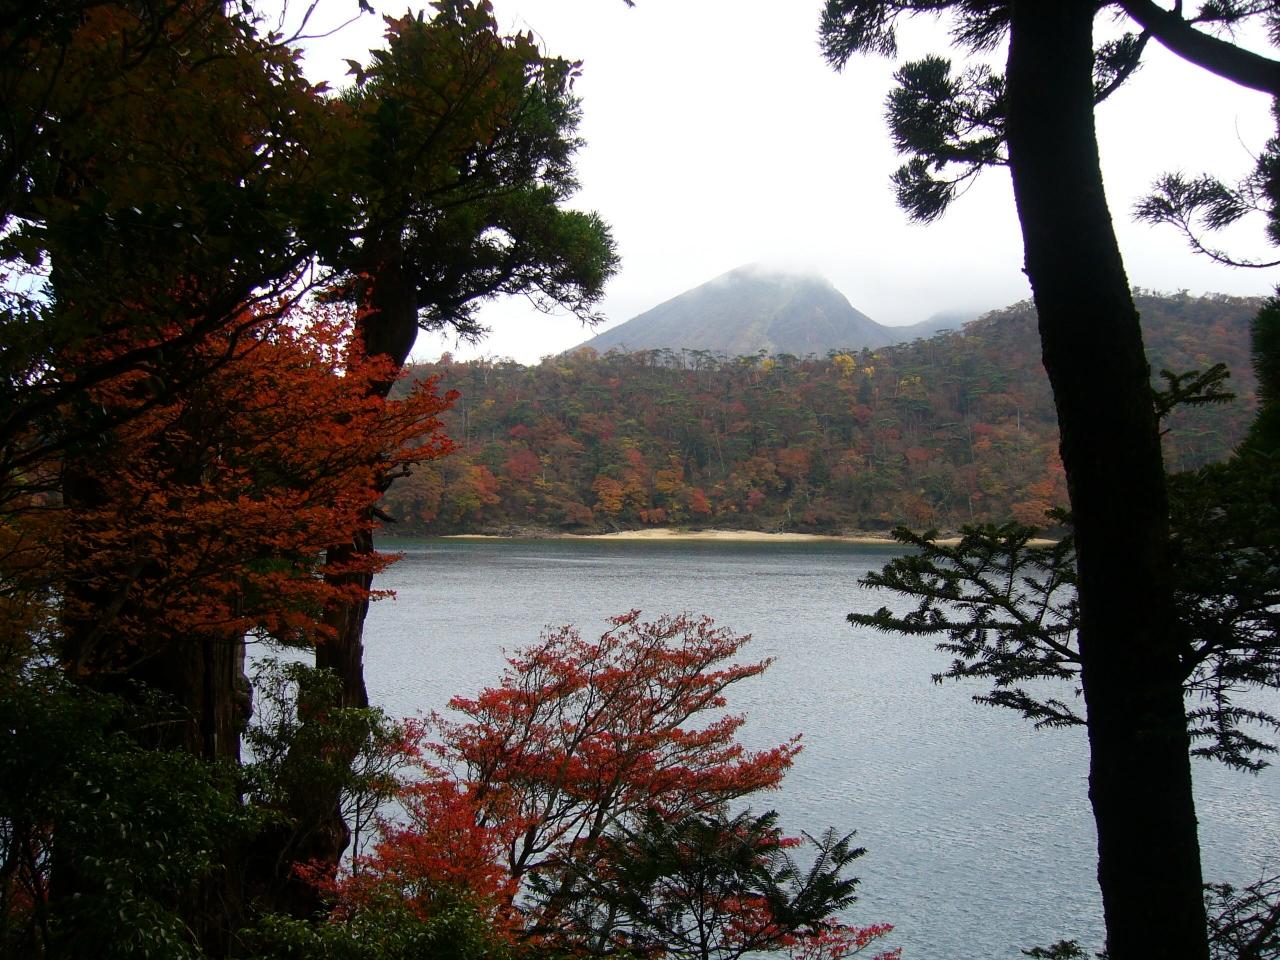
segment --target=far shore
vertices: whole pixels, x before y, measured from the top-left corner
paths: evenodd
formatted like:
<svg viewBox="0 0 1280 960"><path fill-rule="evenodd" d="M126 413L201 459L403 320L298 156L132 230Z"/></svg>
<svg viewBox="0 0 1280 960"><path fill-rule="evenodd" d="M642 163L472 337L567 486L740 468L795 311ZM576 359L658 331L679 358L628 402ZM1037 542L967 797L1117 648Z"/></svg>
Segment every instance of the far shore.
<svg viewBox="0 0 1280 960"><path fill-rule="evenodd" d="M595 534L575 534L555 532L537 533L536 539L611 541L705 541L786 543L797 542L842 542L869 545L891 545L897 542L888 534L863 533L859 534L837 535L719 529L685 530L673 528L647 528ZM441 539L471 539L500 540L529 538L529 534L498 535L494 534L454 534L441 536ZM940 543L958 542L958 538L939 538Z"/></svg>
<svg viewBox="0 0 1280 960"><path fill-rule="evenodd" d="M547 530L532 530L501 534L453 534L439 535L431 539L484 540L564 540L618 542L645 541L699 541L781 543L827 542L866 545L892 546L899 543L888 533L814 534L790 532L770 532L747 530L717 529L686 530L668 527L618 531L609 533L576 534ZM958 535L949 533L935 538L934 543L945 546L953 546L961 542ZM1052 545L1056 540L1038 538L1029 542L1034 546Z"/></svg>
<svg viewBox="0 0 1280 960"><path fill-rule="evenodd" d="M895 542L888 534L829 535L788 532L771 532L744 530L709 529L703 530L683 530L672 528L649 528L600 534L566 535L572 539L609 540L685 540L750 542L805 542L838 541L868 544L891 544Z"/></svg>

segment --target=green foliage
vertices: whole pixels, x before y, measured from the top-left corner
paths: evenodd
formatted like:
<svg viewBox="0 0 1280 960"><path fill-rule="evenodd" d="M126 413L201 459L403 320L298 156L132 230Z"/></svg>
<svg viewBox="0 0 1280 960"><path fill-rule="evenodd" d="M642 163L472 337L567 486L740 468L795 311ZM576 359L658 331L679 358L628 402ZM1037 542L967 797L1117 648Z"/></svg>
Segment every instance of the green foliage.
<svg viewBox="0 0 1280 960"><path fill-rule="evenodd" d="M849 613L848 621L888 633L945 637L936 647L956 657L945 672L934 675L933 680L979 678L993 683L988 693L973 697L979 703L1016 709L1039 728L1084 724L1073 704L1022 685L1039 680L1075 680L1081 667L1075 637L1078 621L1073 539L1067 535L1052 543L1036 543L1037 528L1012 523L1001 526L964 527L960 541L953 546L937 542L935 533L917 534L902 528L894 531L895 539L915 550L860 580L864 586L901 593L917 603L916 609L900 615L883 606L873 614Z"/></svg>
<svg viewBox="0 0 1280 960"><path fill-rule="evenodd" d="M1214 175L1189 176L1180 172L1164 174L1154 182L1151 194L1134 205L1136 218L1150 223L1170 225L1181 232L1193 250L1226 265L1259 268L1273 267L1280 262L1241 258L1222 248L1210 245L1207 235L1235 224L1252 214L1261 213L1266 219L1265 234L1272 245L1280 244L1280 135L1270 139L1259 153L1254 169L1237 183L1227 184ZM1280 125L1280 114L1273 104L1273 113Z"/></svg>
<svg viewBox="0 0 1280 960"><path fill-rule="evenodd" d="M1153 388L1153 400L1158 418L1163 419L1179 407L1190 407L1229 402L1235 398L1234 394L1226 391L1223 385L1230 375L1225 363L1217 363L1204 371L1194 370L1179 374L1163 369L1160 374L1165 383L1164 388Z"/></svg>
<svg viewBox="0 0 1280 960"><path fill-rule="evenodd" d="M1253 367L1258 385L1259 409L1245 442L1245 451L1265 451L1274 454L1280 450L1280 301L1274 298L1267 301L1254 318L1251 329L1251 338L1253 345Z"/></svg>
<svg viewBox="0 0 1280 960"><path fill-rule="evenodd" d="M1256 769L1264 763L1254 757L1276 753L1276 745L1246 732L1252 726L1274 733L1280 731L1280 718L1237 697L1250 689L1280 687L1280 583L1275 575L1280 566L1280 463L1274 455L1245 450L1230 462L1170 478L1172 544L1177 610L1190 644L1184 661L1189 698L1188 714L1194 754L1212 757L1242 768Z"/></svg>
<svg viewBox="0 0 1280 960"><path fill-rule="evenodd" d="M264 810L280 810L298 807L289 800L300 796L338 794L343 817L352 831L351 857L359 856L379 808L393 796L399 784L397 774L404 762L404 732L378 708L333 707L340 681L333 673L300 663L264 659L257 663L253 679L256 696L255 716L244 737L252 759L243 766L247 799ZM295 831L302 832L308 824L293 824Z"/></svg>
<svg viewBox="0 0 1280 960"><path fill-rule="evenodd" d="M941 216L962 187L989 166L1003 163L1003 78L984 67L973 67L958 76L951 75L951 61L938 57L929 57L902 65L894 75L898 85L888 96L887 114L893 142L898 152L911 156L892 176L898 203L915 221L930 222Z"/></svg>
<svg viewBox="0 0 1280 960"><path fill-rule="evenodd" d="M243 699L241 614L299 587L265 632L292 638L325 634L335 648L335 609L364 599L358 583L377 563L337 562L324 550L368 531L370 493L397 462L403 439L379 432L396 418L374 401L397 373L384 367L367 387L356 374L370 355L397 354L389 340L411 341L419 323L476 335L475 304L492 296L520 293L588 316L617 260L605 223L595 214L561 209L575 189L576 64L543 55L532 34L503 35L487 1L442 0L428 13L387 20L387 44L356 72L359 87L339 97L304 80L296 40L271 32L251 4L213 0L32 0L0 14L0 334L0 614L0 659L17 668L47 639L75 681L144 704L152 687L172 692L180 719L154 735L102 740L112 762L139 764L134 781L154 787L165 805L188 789L147 780L181 776L183 757L145 748L182 741L190 751L238 759ZM164 900L150 875L112 883L125 909L117 921L138 932L190 923L186 940L218 953L269 886L299 888L288 855L336 859L346 842L343 812L360 836L389 788L400 745L397 731L374 711L330 710L338 688L328 676L284 667L263 677L263 710L250 738L255 764L229 773L223 796L239 810L242 772L251 811L276 813L247 851L229 833L181 869ZM289 337L262 333L277 320L284 331L307 325L319 347L298 368L317 377L306 399L331 408L343 400L322 387L342 382L357 392L350 412L284 417L316 426L314 472L267 448L291 447L278 422L252 438L256 414L292 409L287 379L264 378L237 395L233 373L247 354L261 359ZM81 855L83 820L64 816L45 837L60 868L56 915L99 909L100 876L129 869L96 849ZM317 309L304 318L297 301L317 285L358 303L356 348ZM121 503L144 528L96 541L95 515L110 516ZM262 525L240 537L209 506L229 503ZM261 482L289 503L277 521L262 510ZM67 752L65 772L96 770L97 753ZM358 657L341 690L345 703L363 698ZM399 322L389 335L368 318L383 313ZM211 628L182 619L194 607L217 625ZM147 800L112 786L142 816ZM143 918L152 902L176 914ZM193 517L210 518L208 530L183 525ZM218 552L233 541L239 561ZM201 429L211 409L218 429ZM368 445L344 447L356 433Z"/></svg>
<svg viewBox="0 0 1280 960"><path fill-rule="evenodd" d="M236 327L246 302L271 300L291 288L308 256L317 168L305 159L323 109L287 47L260 35L249 16L218 0L163 0L142 4L35 0L0 24L6 55L0 69L5 132L0 144L0 335L6 346L0 361L0 500L18 476L30 487L30 469L52 453L91 447L112 417L85 401L85 392L105 378L130 370L151 370L211 330ZM83 350L86 344L135 336L135 349L111 358ZM161 394L190 382L191 374L172 371L151 383ZM72 352L80 358L74 373L60 369Z"/></svg>
<svg viewBox="0 0 1280 960"><path fill-rule="evenodd" d="M0 144L0 378L0 502L57 486L34 469L69 451L91 456L120 414L87 401L86 392L104 380L136 370L160 403L191 389L209 370L186 363L191 345L212 331L243 331L248 304L282 309L313 282L361 300L374 273L391 286L390 268L403 275L411 344L414 323L479 336L474 308L487 298L519 293L588 318L618 260L607 226L597 214L561 208L576 188L573 166L579 108L571 90L576 64L543 55L531 35L503 36L488 4L454 0L436 4L435 15L390 20L387 47L358 72L359 88L340 98L306 82L290 43L260 29L251 7L212 0L162 0L143 4L37 0L0 24L6 57L0 68L5 134Z"/></svg>
<svg viewBox="0 0 1280 960"><path fill-rule="evenodd" d="M361 910L350 917L319 924L275 915L266 917L244 934L250 960L512 960L519 953L495 935L488 921L464 903L442 908L425 919L398 900L390 899L374 909Z"/></svg>
<svg viewBox="0 0 1280 960"><path fill-rule="evenodd" d="M1274 415L1276 400L1262 388L1263 404L1246 441L1230 460L1169 476L1171 547L1175 608L1182 642L1181 675L1193 754L1247 770L1260 770L1278 746L1255 731L1280 733L1280 717L1246 699L1251 691L1280 689L1280 472L1280 452L1258 428ZM1065 701L1019 684L1044 680L1076 680L1080 670L1074 541L1069 532L1051 545L1033 546L1036 528L1011 523L1003 527L965 527L959 544L949 546L902 528L894 535L916 551L863 578L863 585L888 589L913 599L917 608L903 615L883 607L873 614L850 613L849 621L891 633L945 637L937 647L958 657L947 671L933 679L991 679L993 687L976 701L1016 709L1039 727L1081 724L1085 719ZM1152 392L1157 413L1166 418L1175 408L1220 403L1225 372L1219 365L1203 373L1165 374L1166 388ZM1269 335L1276 312L1271 300L1254 323L1254 356L1259 375L1265 378L1275 361L1277 340ZM1069 529L1070 517L1054 517Z"/></svg>
<svg viewBox="0 0 1280 960"><path fill-rule="evenodd" d="M0 686L0 956L203 957L210 946L200 937L204 906L233 894L242 850L251 849L264 828L300 831L299 824L283 823L279 811L287 794L340 787L347 822L366 833L378 805L391 794L402 753L401 733L374 710L331 710L324 724L299 724L296 713L325 702L324 687L332 678L299 664L267 664L259 671L260 715L248 738L256 758L241 770L207 763L181 750L156 750L150 743L158 728L173 721L176 707L153 700L142 706L71 683L54 667L33 665ZM494 955L489 946L465 947L485 941L484 923L461 909L427 925L396 903L347 927L331 929L271 916L255 919L247 943L274 943L266 955L357 957L427 956L447 958ZM348 751L357 757L350 767L333 759Z"/></svg>
<svg viewBox="0 0 1280 960"><path fill-rule="evenodd" d="M940 218L962 189L985 169L1008 164L1005 142L1005 76L984 64L973 64L954 72L950 58L930 56L902 64L895 73L896 86L887 97L886 114L893 144L907 159L891 176L898 203L914 221L930 222ZM841 70L856 54L897 55L897 20L926 12L951 15L951 33L957 45L979 55L994 51L1007 36L1009 13L1006 4L958 2L919 3L914 0L826 0L818 31L823 55L832 66ZM1094 97L1099 103L1121 86L1138 67L1149 34L1127 33L1097 46L1094 62Z"/></svg>
<svg viewBox="0 0 1280 960"><path fill-rule="evenodd" d="M1250 730L1280 731L1280 719L1270 711L1237 700L1251 690L1280 688L1280 594L1274 572L1280 568L1280 489L1273 461L1250 458L1171 478L1175 603L1186 645L1181 668L1194 754L1253 771L1262 768L1277 746ZM889 633L943 637L936 645L957 658L934 680L980 678L992 682L989 692L973 697L978 702L1015 709L1042 728L1084 723L1075 705L1025 683L1046 680L1077 682L1080 667L1074 543L1069 534L1050 545L1034 546L1035 528L1012 524L1002 527L963 527L960 542L952 547L904 529L895 531L896 538L918 552L896 559L861 581L866 586L888 589L912 598L918 606L904 615L882 608L873 614L851 613L848 620Z"/></svg>
<svg viewBox="0 0 1280 960"><path fill-rule="evenodd" d="M387 48L373 52L370 64L352 66L358 83L335 104L340 136L328 149L337 152L330 162L342 169L341 191L352 198L346 243L324 254L344 295L359 298L369 294L363 279L372 276L375 302L378 286L403 281L417 321L425 329L447 328L472 340L485 333L474 316L478 305L499 295L524 294L542 307L565 307L587 321L598 319L592 310L618 260L606 223L597 214L561 208L578 188L573 164L581 109L571 90L579 65L543 54L531 34L502 35L489 5L468 0L443 0L429 19L421 13L388 20Z"/></svg>
<svg viewBox="0 0 1280 960"><path fill-rule="evenodd" d="M1215 636L1191 636L1174 603L1216 605L1222 593L1202 598L1173 586L1161 452L1143 393L1147 356L1103 190L1092 108L1135 71L1148 36L1196 64L1246 86L1280 96L1280 64L1203 33L1200 25L1229 28L1252 18L1272 19L1269 4L1205 2L1199 11L1169 10L1148 0L1126 0L1118 5L1143 31L1094 47L1097 5L895 0L829 0L822 26L824 49L837 66L857 52L895 53L894 20L926 12L950 16L954 41L977 52L1007 49L1004 106L999 110L1024 240L1026 270L1040 312L1044 363L1052 378L1075 523L1080 537L1084 618L1078 623L1081 684L1090 705L1091 799L1099 836L1099 881L1105 906L1109 949L1118 957L1208 957L1192 790L1177 673L1179 665L1191 676L1198 653L1219 665ZM908 99L907 119L927 132L907 143L911 189L898 191L912 216L936 217L954 194L947 184L968 177L967 132L927 96ZM1228 763L1244 759L1238 741L1218 737L1216 747ZM1234 690L1226 681L1209 694L1215 708L1228 706ZM934 85L961 112L973 108L960 91ZM963 632L966 611L961 608L956 628Z"/></svg>
<svg viewBox="0 0 1280 960"><path fill-rule="evenodd" d="M0 683L0 956L201 957L189 924L190 910L224 874L224 852L249 834L256 820L239 806L233 771L212 766L183 752L150 749L143 745L154 725L168 722L165 710L129 707L122 700L69 684L55 669L37 666Z"/></svg>
<svg viewBox="0 0 1280 960"><path fill-rule="evenodd" d="M1209 920L1210 957L1214 960L1274 960L1280 956L1280 875L1263 878L1239 890L1229 884L1210 884L1205 887L1206 910Z"/></svg>
<svg viewBox="0 0 1280 960"><path fill-rule="evenodd" d="M604 839L592 872L580 876L569 901L554 915L555 928L534 931L573 952L581 948L595 954L623 951L643 956L668 956L683 960L734 960L753 951L775 949L793 933L820 931L829 925L831 915L854 903L857 880L844 872L865 850L851 847L852 835L840 837L830 830L820 839L806 837L813 849L811 866L803 868L788 854L773 811L757 816L746 810L730 817L725 811L688 815L673 821L652 809L633 827L618 826ZM540 877L534 895L542 901L554 901L562 887L559 877Z"/></svg>

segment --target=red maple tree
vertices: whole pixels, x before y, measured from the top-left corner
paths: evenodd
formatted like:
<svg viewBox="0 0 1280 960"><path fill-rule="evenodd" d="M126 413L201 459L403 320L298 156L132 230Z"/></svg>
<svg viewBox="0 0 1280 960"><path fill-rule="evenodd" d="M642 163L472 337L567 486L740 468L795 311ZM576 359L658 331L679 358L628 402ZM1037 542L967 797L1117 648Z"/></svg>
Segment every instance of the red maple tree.
<svg viewBox="0 0 1280 960"><path fill-rule="evenodd" d="M386 824L375 852L357 863L352 875L331 886L345 918L395 896L425 918L462 897L511 938L574 955L616 953L726 960L759 949L789 949L805 960L833 960L861 949L890 929L846 927L833 915L853 900L854 879L842 876L843 868L860 854L845 837L818 840L821 865L804 875L786 853L800 844L774 827L775 815L728 814L732 802L777 787L799 749L799 736L770 749L750 752L736 738L745 717L725 712L727 688L764 672L770 661L732 663L748 637L718 627L708 617L666 616L649 622L633 611L614 618L599 640L586 640L571 626L545 632L539 643L512 655L498 685L449 704L462 720L434 716L410 726L407 749L416 759L417 775L401 792L404 820ZM709 917L702 947L680 946L675 932L692 911ZM704 879L708 869L717 875L714 894Z"/></svg>
<svg viewBox="0 0 1280 960"><path fill-rule="evenodd" d="M334 576L332 564L325 566L324 549L370 527L383 473L442 455L452 447L436 417L450 403L427 381L393 402L375 394L368 385L395 375L386 359L367 359L354 342L350 312L337 306L251 311L232 328L207 332L186 349L87 388L88 401L116 423L92 451L73 450L65 469L73 493L58 518L64 582L60 614L67 633L61 657L78 676L142 679L173 695L199 717L204 676L217 687L233 683L246 636L296 645L324 644L333 630L322 613L335 603L367 601L370 594ZM173 337L166 331L125 332L83 346L99 356L138 349L138 338ZM238 736L224 716L209 754L234 755ZM373 554L352 561L378 568L389 559ZM206 706L226 713L224 689ZM191 746L213 733L192 731Z"/></svg>

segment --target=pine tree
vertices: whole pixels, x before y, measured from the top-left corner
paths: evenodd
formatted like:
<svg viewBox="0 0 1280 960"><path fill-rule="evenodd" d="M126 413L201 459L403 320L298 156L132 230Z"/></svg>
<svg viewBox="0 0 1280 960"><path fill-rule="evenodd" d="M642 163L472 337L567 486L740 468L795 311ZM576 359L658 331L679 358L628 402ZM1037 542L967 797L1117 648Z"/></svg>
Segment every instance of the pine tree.
<svg viewBox="0 0 1280 960"><path fill-rule="evenodd" d="M902 66L888 110L893 139L909 159L893 177L900 203L918 220L939 217L962 184L990 165L1008 165L1024 239L1025 265L1038 313L1044 362L1053 389L1074 526L1078 577L1080 675L1090 742L1090 794L1098 832L1099 874L1111 958L1206 958L1207 952L1200 866L1180 676L1187 649L1184 627L1175 620L1168 500L1142 335L1103 191L1094 121L1094 106L1115 91L1138 66L1143 48L1152 38L1217 73L1274 94L1280 87L1277 65L1199 31L1197 24L1228 25L1260 10L1212 3L1190 19L1139 0L1118 4L1142 29L1094 48L1092 33L1097 6L1072 2L942 3L828 0L822 20L823 51L837 67L859 52L896 54L895 20L924 10L952 12L956 44L981 52L1007 47L1006 68L975 67L955 74L948 59L933 57Z"/></svg>

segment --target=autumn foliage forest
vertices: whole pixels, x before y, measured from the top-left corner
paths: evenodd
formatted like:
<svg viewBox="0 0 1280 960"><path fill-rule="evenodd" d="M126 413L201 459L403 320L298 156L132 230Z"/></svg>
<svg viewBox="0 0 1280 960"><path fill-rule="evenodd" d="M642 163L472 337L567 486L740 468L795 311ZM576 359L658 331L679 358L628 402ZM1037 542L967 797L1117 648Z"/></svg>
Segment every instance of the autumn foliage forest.
<svg viewBox="0 0 1280 960"><path fill-rule="evenodd" d="M271 30L250 4L208 0L28 0L0 4L0 839L0 957L521 958L610 956L734 960L749 952L781 951L800 960L837 960L873 946L889 927L848 923L859 850L839 832L806 841L750 802L780 783L799 745L746 750L726 694L769 664L738 659L746 639L700 618L619 614L595 641L564 627L515 652L496 685L452 706L462 720L394 721L369 703L364 683L363 622L387 558L372 546L379 499L394 478L456 450L439 417L459 396L431 378L395 390L420 327L477 336L474 309L491 296L522 293L589 318L618 259L605 221L564 204L575 193L576 64L544 53L530 33L502 34L487 2L442 0L426 12L385 19L385 46L356 61L342 92L306 80L298 65L301 37Z"/></svg>
<svg viewBox="0 0 1280 960"><path fill-rule="evenodd" d="M952 529L971 523L1019 522L1044 526L1048 509L1067 503L1052 398L1041 364L1034 309L1027 302L992 313L958 331L873 351L834 352L826 357L721 357L701 350L595 354L588 350L547 358L533 368L491 359L417 365L412 375L432 377L459 396L441 418L458 448L450 458L426 464L392 486L382 502L395 533L597 532L666 525L828 533L886 530L898 525ZM1255 407L1248 324L1261 302L1255 299L1141 293L1138 298L1157 387L1160 369L1183 373L1223 362L1231 372L1236 403L1176 410L1165 436L1166 463L1176 471L1224 459L1243 437Z"/></svg>
<svg viewBox="0 0 1280 960"><path fill-rule="evenodd" d="M479 337L478 306L515 293L590 321L619 259L605 219L569 205L577 189L578 63L548 54L531 32L503 33L487 0L440 0L424 11L387 19L380 49L354 52L341 90L308 80L299 62L307 25L282 34L246 0L0 0L0 956L56 960L88 957L509 960L735 960L769 950L797 960L835 960L883 949L891 919L858 915L852 825L813 836L767 809L799 749L798 739L748 750L731 693L770 665L743 656L747 639L698 616L617 611L598 638L555 627L512 653L493 685L420 722L390 719L368 701L363 626L384 565L373 535L387 519L406 532L601 530L673 524L822 532L1040 519L1066 496L1030 308L1013 306L956 333L871 353L735 358L677 352L550 358L534 368L489 360L404 369L419 329ZM1274 746L1245 732L1275 718L1232 703L1236 688L1276 687L1276 503L1277 302L1254 333L1266 404L1254 422L1246 329L1255 301L1141 295L1154 364L1182 375L1226 363L1242 399L1222 406L1175 378L1162 393L1137 384L1140 413L1161 418L1168 466L1183 471L1238 451L1227 464L1182 475L1171 513L1181 562L1171 609L1184 619L1179 676L1164 676L1184 760L1189 717L1233 764L1247 766ZM894 588L976 612L977 621L953 624L927 604L899 622L877 614L872 625L918 633L959 631L964 671L996 680L1091 678L1073 596L1058 604L1057 587L1076 583L1069 526L1057 546L1028 556L1029 528L1015 524L971 533L961 554L918 554L942 567L890 567ZM1055 595L1024 616L1025 595L966 597L959 569L983 584L992 558L1005 558L1009 591L1050 584ZM1238 908L1271 937L1275 889ZM1183 693L1217 690L1210 715L1181 712ZM1014 616L1015 644L990 635L989 609Z"/></svg>

